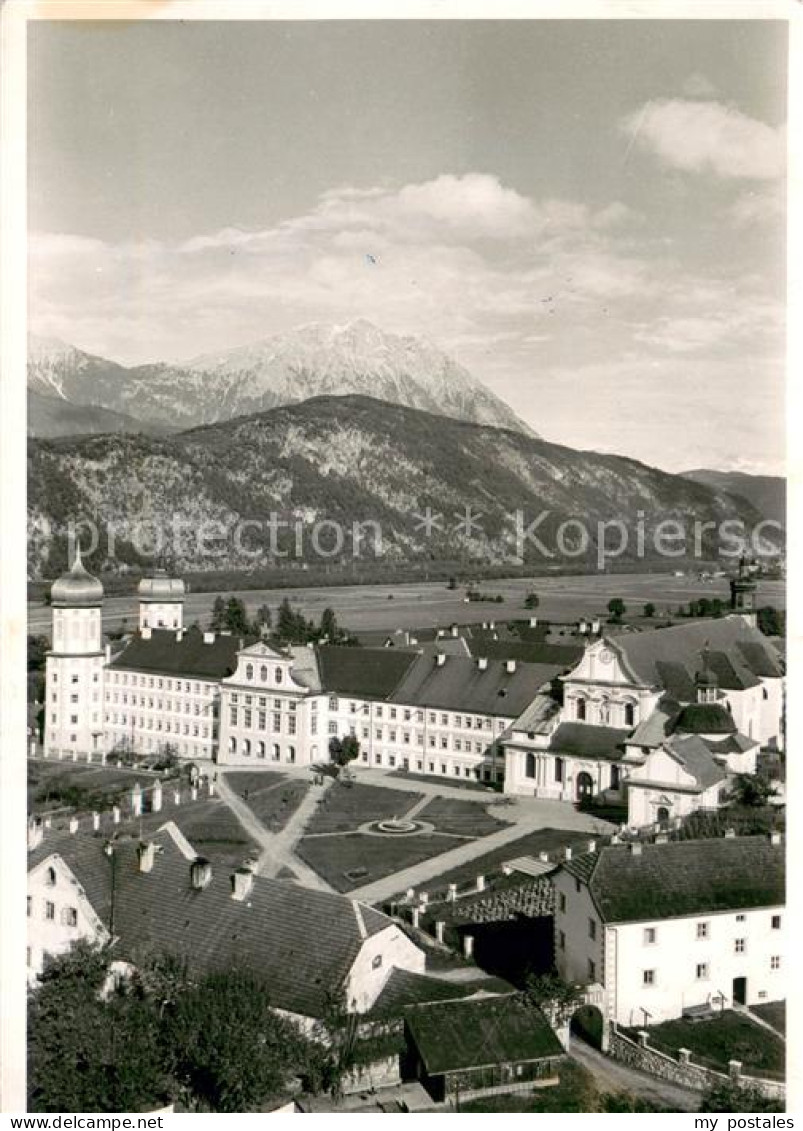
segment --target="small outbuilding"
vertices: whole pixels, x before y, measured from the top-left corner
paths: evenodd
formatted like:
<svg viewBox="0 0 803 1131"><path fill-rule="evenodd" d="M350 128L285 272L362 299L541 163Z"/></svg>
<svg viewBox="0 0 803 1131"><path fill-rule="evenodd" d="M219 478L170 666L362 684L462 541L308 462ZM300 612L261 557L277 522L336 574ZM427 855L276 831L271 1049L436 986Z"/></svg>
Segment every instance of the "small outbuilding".
<svg viewBox="0 0 803 1131"><path fill-rule="evenodd" d="M513 993L409 1006L405 1011L405 1023L410 1067L436 1102L452 1099L456 1103L487 1095L530 1091L557 1084L559 1067L566 1054L544 1014L523 994Z"/></svg>

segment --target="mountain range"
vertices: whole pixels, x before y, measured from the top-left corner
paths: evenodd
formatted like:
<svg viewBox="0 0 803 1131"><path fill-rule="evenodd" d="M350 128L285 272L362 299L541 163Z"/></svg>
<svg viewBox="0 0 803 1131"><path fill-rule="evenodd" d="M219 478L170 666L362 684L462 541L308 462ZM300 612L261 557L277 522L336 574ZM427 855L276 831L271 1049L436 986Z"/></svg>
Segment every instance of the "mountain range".
<svg viewBox="0 0 803 1131"><path fill-rule="evenodd" d="M729 472L704 469L696 469L682 473L684 477L749 502L766 518L778 522L784 529L786 525L786 480L782 477L776 476L756 475L733 471Z"/></svg>
<svg viewBox="0 0 803 1131"><path fill-rule="evenodd" d="M637 526L644 522L647 561L656 559L651 536L657 524L672 519L687 527L692 519L717 525L729 517L754 526L762 516L748 500L620 456L570 449L515 430L457 420L362 395L315 397L262 412L161 437L119 434L29 441L29 571L32 578L52 576L60 565L56 549L69 519L88 519L115 530L118 561L142 562L135 548L138 523L151 532L155 524L172 538L168 549L171 567L184 571L263 568L273 547L288 560L352 560L354 523L366 523L362 556L396 560L462 560L501 564L516 556L516 511L538 538L524 540L524 559L538 565L594 562L599 522L623 522L632 535L628 549L618 560L636 561L638 554ZM218 554L210 522L229 530L245 520L252 524L238 542L222 537ZM703 556L715 557L713 534L704 534ZM266 524L272 514L280 524L272 547ZM99 554L90 559L94 568L114 567ZM318 548L309 539L315 522L321 525ZM346 532L339 551L334 522ZM206 522L206 545L199 545L198 534Z"/></svg>
<svg viewBox="0 0 803 1131"><path fill-rule="evenodd" d="M95 433L99 430L98 409L118 415L107 419L109 431L165 432L165 420L175 430L224 421L317 396L364 395L457 419L535 434L511 409L454 359L423 339L386 333L362 318L342 326L313 323L256 343L215 354L203 355L180 365L157 363L128 367L84 352L55 339L30 336L28 357L29 435L42 436ZM59 421L59 403L65 408L63 420Z"/></svg>

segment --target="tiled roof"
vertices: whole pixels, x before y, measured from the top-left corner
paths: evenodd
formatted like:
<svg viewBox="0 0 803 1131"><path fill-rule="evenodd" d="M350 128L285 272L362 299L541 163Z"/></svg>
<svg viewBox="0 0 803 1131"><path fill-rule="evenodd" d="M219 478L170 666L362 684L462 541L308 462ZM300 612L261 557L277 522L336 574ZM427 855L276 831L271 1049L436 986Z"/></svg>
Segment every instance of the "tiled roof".
<svg viewBox="0 0 803 1131"><path fill-rule="evenodd" d="M406 1007L414 1004L466 998L484 992L491 988L498 992L503 986L506 991L513 988L499 979L485 979L479 973L476 981L455 981L396 968L392 972L371 1011L371 1016L400 1016Z"/></svg>
<svg viewBox="0 0 803 1131"><path fill-rule="evenodd" d="M194 626L184 632L181 639L177 640L175 631L156 629L148 639L138 634L110 664L111 669L130 670L158 674L175 675L216 680L231 675L237 667L237 652L243 647L254 642L254 638L216 634L212 642L205 643L202 631Z"/></svg>
<svg viewBox="0 0 803 1131"><path fill-rule="evenodd" d="M560 704L548 694L538 694L514 723L514 727L516 731L531 733L547 733L554 717L559 714L561 709Z"/></svg>
<svg viewBox="0 0 803 1131"><path fill-rule="evenodd" d="M613 647L622 652L629 667L648 684L659 684L677 698L689 702L692 698L694 674L701 666L704 652L709 666L716 674L720 687L727 690L738 690L754 686L759 682L759 677L781 677L781 664L758 629L749 625L739 616L727 616L719 619L708 619L616 637Z"/></svg>
<svg viewBox="0 0 803 1131"><path fill-rule="evenodd" d="M554 753L601 759L618 760L624 755L624 743L630 733L630 729L624 729L578 722L565 722L560 724L551 737L549 746L549 750Z"/></svg>
<svg viewBox="0 0 803 1131"><path fill-rule="evenodd" d="M731 734L736 732L737 728L732 716L728 710L720 703L696 703L685 706L675 721L675 729L692 734Z"/></svg>
<svg viewBox="0 0 803 1131"><path fill-rule="evenodd" d="M440 667L431 657L423 655L418 657L394 692L394 701L408 705L467 711L482 714L514 718L520 715L542 688L550 684L563 669L560 665L517 663L514 672L507 672L505 662L489 659L486 669L480 669L476 659L448 656Z"/></svg>
<svg viewBox="0 0 803 1131"><path fill-rule="evenodd" d="M706 739L706 744L711 751L716 754L739 753L743 753L756 747L759 745L758 740L750 738L738 732L719 740Z"/></svg>
<svg viewBox="0 0 803 1131"><path fill-rule="evenodd" d="M694 734L684 738L673 738L666 744L666 748L680 761L683 766L694 778L701 791L705 790L727 778L727 770L718 764L704 740Z"/></svg>
<svg viewBox="0 0 803 1131"><path fill-rule="evenodd" d="M339 646L320 646L316 650L320 672L321 685L325 692L369 698L385 699L389 697L416 660L416 653L394 649Z"/></svg>
<svg viewBox="0 0 803 1131"><path fill-rule="evenodd" d="M681 710L680 705L668 696L664 696L649 715L639 723L627 741L629 745L644 747L658 747L672 734L675 722Z"/></svg>
<svg viewBox="0 0 803 1131"><path fill-rule="evenodd" d="M512 1064L562 1056L564 1051L543 1013L519 993L489 997L467 999L412 1006L405 1010L405 1019L413 1040L429 1075L502 1064Z"/></svg>
<svg viewBox="0 0 803 1131"><path fill-rule="evenodd" d="M642 845L639 855L634 854L629 845L607 845L594 854L585 854L565 863L562 869L588 884L602 919L610 923L654 920L783 905L785 896L784 845L772 845L768 836L675 841Z"/></svg>
<svg viewBox="0 0 803 1131"><path fill-rule="evenodd" d="M321 1016L327 993L343 984L365 938L393 926L392 920L370 907L340 895L307 889L288 882L255 876L251 893L243 902L232 899L229 872L215 871L208 887L197 891L190 885L190 865L169 835L161 831L154 839L161 847L150 873L138 872L136 839L117 841L115 852L114 931L117 955L135 962L145 954L159 951L185 957L191 968L199 970L227 969L237 965L251 970L266 983L275 1007L310 1016ZM46 835L43 844L29 856L29 865L57 850L82 884L97 914L106 925L110 923L112 866L100 838L78 836L54 838Z"/></svg>

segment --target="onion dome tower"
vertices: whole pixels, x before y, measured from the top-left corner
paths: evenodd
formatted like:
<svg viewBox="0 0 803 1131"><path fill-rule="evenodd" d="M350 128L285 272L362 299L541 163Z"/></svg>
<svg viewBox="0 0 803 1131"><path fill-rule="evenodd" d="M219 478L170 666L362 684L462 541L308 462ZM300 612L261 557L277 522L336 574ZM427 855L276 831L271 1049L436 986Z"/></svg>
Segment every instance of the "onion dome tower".
<svg viewBox="0 0 803 1131"><path fill-rule="evenodd" d="M144 629L169 629L181 631L183 627L183 608L185 596L185 585L182 580L169 577L165 569L156 569L152 576L143 578L138 586L139 606L139 624L140 632Z"/></svg>

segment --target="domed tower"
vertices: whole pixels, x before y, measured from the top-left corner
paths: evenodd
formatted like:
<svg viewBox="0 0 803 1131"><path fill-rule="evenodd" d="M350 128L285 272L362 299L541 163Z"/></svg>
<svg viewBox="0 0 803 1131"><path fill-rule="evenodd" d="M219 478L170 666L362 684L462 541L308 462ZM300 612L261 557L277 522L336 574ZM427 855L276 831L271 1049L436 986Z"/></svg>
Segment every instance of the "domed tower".
<svg viewBox="0 0 803 1131"><path fill-rule="evenodd" d="M139 630L160 628L179 630L183 629L183 607L185 596L185 585L182 580L169 577L165 569L157 569L151 577L142 578L138 588L139 602Z"/></svg>
<svg viewBox="0 0 803 1131"><path fill-rule="evenodd" d="M103 588L99 580L88 573L82 562L80 546L77 546L72 567L54 583L51 589L52 624L52 649L48 654L46 664L46 694L44 740L46 755L55 757L102 750L104 712L103 683L105 657L102 638L102 622Z"/></svg>
<svg viewBox="0 0 803 1131"><path fill-rule="evenodd" d="M731 609L733 613L741 615L744 621L753 627L757 627L756 595L757 583L747 570L745 558L741 557L739 564L739 570L737 576L730 581L731 599Z"/></svg>

